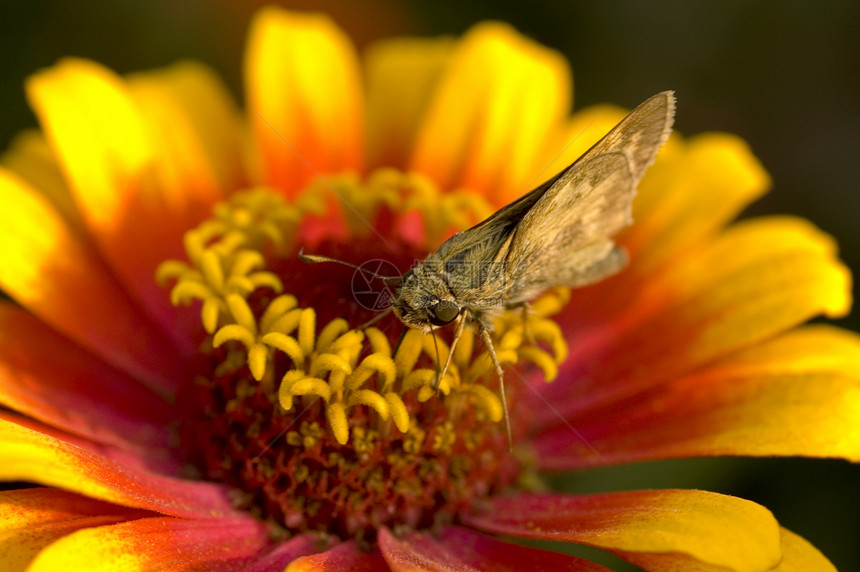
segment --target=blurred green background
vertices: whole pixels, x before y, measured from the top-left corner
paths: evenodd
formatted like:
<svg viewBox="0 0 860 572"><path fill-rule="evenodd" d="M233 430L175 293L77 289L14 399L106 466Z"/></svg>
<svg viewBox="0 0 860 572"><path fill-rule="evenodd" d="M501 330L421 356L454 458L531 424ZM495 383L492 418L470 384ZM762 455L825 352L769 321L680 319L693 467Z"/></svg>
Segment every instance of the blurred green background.
<svg viewBox="0 0 860 572"><path fill-rule="evenodd" d="M533 38L566 54L575 72L575 107L606 101L632 107L659 90L675 89L680 104L675 128L686 134L709 130L731 131L745 137L773 177L773 191L749 210L747 214L792 213L806 217L838 238L844 260L856 271L860 268L858 163L860 159L860 2L748 1L620 1L586 2L540 0L488 3L475 1L431 0L355 2L328 0L320 2L280 2L285 7L328 11L363 46L379 37L407 34L459 34L480 19L503 19ZM0 143L5 147L18 129L36 124L25 103L21 80L27 75L67 54L92 58L122 72L156 67L187 57L206 61L222 74L238 98L241 93L240 66L246 26L259 1L86 0L77 2L41 0L5 4L0 10ZM572 491L614 490L620 488L675 487L700 488L734 494L759 502L772 509L782 524L812 541L843 571L860 570L860 467L839 461L776 459L714 459L699 461L652 463L559 478L556 485ZM859 311L841 324L858 331Z"/></svg>

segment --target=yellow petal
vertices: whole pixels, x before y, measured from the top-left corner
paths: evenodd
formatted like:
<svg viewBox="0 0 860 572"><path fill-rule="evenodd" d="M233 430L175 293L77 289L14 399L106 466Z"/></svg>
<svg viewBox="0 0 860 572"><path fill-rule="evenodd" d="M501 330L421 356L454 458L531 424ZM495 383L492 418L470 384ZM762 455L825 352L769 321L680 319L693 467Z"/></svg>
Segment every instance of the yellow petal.
<svg viewBox="0 0 860 572"><path fill-rule="evenodd" d="M566 121L553 129L546 141L540 143L541 154L537 165L541 170L537 175L532 187L536 187L571 164L623 119L626 113L624 109L611 105L595 105L578 111Z"/></svg>
<svg viewBox="0 0 860 572"><path fill-rule="evenodd" d="M16 419L22 423L10 421L11 415L1 414L0 419L0 456L4 461L0 466L0 479L8 481L27 481L65 489L90 497L129 507L151 510L184 518L216 518L240 514L230 504L225 489L215 484L168 477L113 461L93 450L97 448L110 452L102 445L88 444L84 439L75 444L46 433L49 429L42 425L23 419Z"/></svg>
<svg viewBox="0 0 860 572"><path fill-rule="evenodd" d="M743 140L729 134L703 134L692 138L685 144L669 149L646 174L639 187L639 194L634 202L634 224L624 242L639 270L644 273L684 252L694 252L704 240L711 237L770 186L770 178Z"/></svg>
<svg viewBox="0 0 860 572"><path fill-rule="evenodd" d="M848 269L832 255L832 240L809 224L777 217L747 221L725 232L716 242L630 290L622 275L614 291L601 291L602 284L590 293L603 303L580 301L578 292L573 293L580 323L601 323L603 331L580 343L573 339L567 367L575 368L579 381L573 389L547 387L545 394L564 415L572 415L642 391L773 337L817 315L840 316L851 306L851 278Z"/></svg>
<svg viewBox="0 0 860 572"><path fill-rule="evenodd" d="M27 81L27 95L51 145L57 155L84 219L102 252L128 289L136 295L157 321L166 324L165 332L176 332L174 310L152 278L158 265L165 259L176 258L181 240L190 220L201 216L205 207L200 196L175 196L163 178L166 167L156 149L164 142L154 138L131 91L124 81L109 70L95 63L77 59L65 59L54 67L40 72ZM175 341L185 345L187 340L177 334Z"/></svg>
<svg viewBox="0 0 860 572"><path fill-rule="evenodd" d="M381 41L371 46L366 53L367 101L367 159L369 168L384 166L405 167L421 120L444 68L450 59L455 43L453 39L400 38Z"/></svg>
<svg viewBox="0 0 860 572"><path fill-rule="evenodd" d="M168 201L186 201L196 196L206 206L220 199L225 191L235 189L242 181L239 142L238 113L225 88L211 70L197 63L183 62L162 70L130 75L128 81L132 97L146 126L151 140L159 142L153 148L153 160L158 169L160 185Z"/></svg>
<svg viewBox="0 0 860 572"><path fill-rule="evenodd" d="M179 354L131 301L88 241L74 233L43 196L9 173L0 171L0 226L3 230L0 234L0 287L18 302L51 326L100 356L108 362L146 381L161 392L174 386L169 376L182 370Z"/></svg>
<svg viewBox="0 0 860 572"><path fill-rule="evenodd" d="M42 134L35 130L26 130L17 135L0 161L4 167L13 172L48 199L64 219L77 230L83 229L83 223L75 201L57 163L56 158Z"/></svg>
<svg viewBox="0 0 860 572"><path fill-rule="evenodd" d="M159 570L224 570L226 562L244 569L240 563L249 564L270 548L265 526L254 519L192 520L164 517L151 517L118 524L80 530L54 543L40 553L28 571L51 572L61 570L87 570L92 572Z"/></svg>
<svg viewBox="0 0 860 572"><path fill-rule="evenodd" d="M730 376L740 372L759 375L801 373L837 373L860 381L860 334L822 324L816 324L794 329L763 344L741 351L711 365L708 370L713 376Z"/></svg>
<svg viewBox="0 0 860 572"><path fill-rule="evenodd" d="M325 15L288 12L276 7L266 7L257 13L252 23L245 59L245 80L246 96L253 133L260 155L260 182L293 194L318 176L346 170L358 170L361 165L360 155L363 132L363 101L357 56L349 38Z"/></svg>
<svg viewBox="0 0 860 572"><path fill-rule="evenodd" d="M464 36L443 76L421 125L410 168L433 178L440 187L447 189L462 187L482 192L497 206L524 193L544 166L538 164L544 141L568 111L570 105L571 77L563 56L526 39L504 23L483 23L474 27Z"/></svg>
<svg viewBox="0 0 860 572"><path fill-rule="evenodd" d="M738 572L761 572L778 564L780 557L779 527L772 514L762 506L740 498L694 490L646 490L592 495L526 494L496 498L489 502L486 512L462 517L470 524L484 531L520 537L582 543L608 550L648 570L734 570Z"/></svg>
<svg viewBox="0 0 860 572"><path fill-rule="evenodd" d="M817 549L805 539L782 527L781 535L783 558L779 565L772 572L837 572L832 563Z"/></svg>
<svg viewBox="0 0 860 572"><path fill-rule="evenodd" d="M6 572L24 571L39 551L54 541L78 529L108 525L142 516L148 513L94 500L56 489L46 488L31 488L0 492L0 559Z"/></svg>

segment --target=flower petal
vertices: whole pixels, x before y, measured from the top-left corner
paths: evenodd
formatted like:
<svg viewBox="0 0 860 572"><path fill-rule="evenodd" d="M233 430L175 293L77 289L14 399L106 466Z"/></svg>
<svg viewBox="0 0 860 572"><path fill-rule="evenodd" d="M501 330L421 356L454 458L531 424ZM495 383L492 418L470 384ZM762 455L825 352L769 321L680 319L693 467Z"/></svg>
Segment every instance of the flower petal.
<svg viewBox="0 0 860 572"><path fill-rule="evenodd" d="M742 209L765 192L770 185L769 176L743 140L730 134L713 133L698 135L689 139L686 143L669 146L642 180L634 206L634 225L623 242L640 271L647 274L660 264L687 252L695 252L705 240L709 239L737 216Z"/></svg>
<svg viewBox="0 0 860 572"><path fill-rule="evenodd" d="M600 565L571 556L500 541L459 527L447 527L436 538L427 533L412 533L402 540L394 537L388 529L384 528L379 533L380 551L393 571L429 570L440 571L468 571L491 570L502 572L526 570L539 571L555 571L600 572L609 570Z"/></svg>
<svg viewBox="0 0 860 572"><path fill-rule="evenodd" d="M644 460L723 455L839 457L854 461L860 460L860 430L856 422L860 415L860 391L856 379L824 374L789 375L728 378L712 384L707 377L697 376L681 380L639 405L615 406L611 415L604 413L602 419L574 422L583 441L572 441L569 429L557 429L541 436L535 443L542 468L555 470Z"/></svg>
<svg viewBox="0 0 860 572"><path fill-rule="evenodd" d="M553 494L522 494L515 497L492 499L482 513L463 517L466 522L482 530L512 536L581 543L608 550L635 564L647 560L649 570L671 570L674 563L720 566L741 572L766 570L778 564L781 558L779 527L770 512L755 503L733 497L700 491L672 490L656 490L576 496Z"/></svg>
<svg viewBox="0 0 860 572"><path fill-rule="evenodd" d="M363 96L356 53L349 39L326 15L288 12L276 7L266 7L259 11L251 25L245 59L245 88L253 134L261 155L260 182L283 190L292 195L318 176L348 170L359 170L361 166Z"/></svg>
<svg viewBox="0 0 860 572"><path fill-rule="evenodd" d="M7 572L24 570L40 550L54 541L76 530L112 524L151 515L145 511L134 510L91 499L56 489L45 488L0 491L0 561Z"/></svg>
<svg viewBox="0 0 860 572"><path fill-rule="evenodd" d="M377 42L369 48L365 57L367 92L367 160L369 169L380 166L405 167L422 118L431 99L431 95L452 55L455 44L453 39L398 38Z"/></svg>
<svg viewBox="0 0 860 572"><path fill-rule="evenodd" d="M31 572L63 570L108 570L125 569L148 570L163 569L174 570L203 569L215 571L241 569L269 546L268 532L262 523L250 518L205 520L189 520L167 517L153 517L118 524L80 530L61 539L41 552L27 571Z"/></svg>
<svg viewBox="0 0 860 572"><path fill-rule="evenodd" d="M633 396L740 349L754 345L821 313L831 316L844 315L851 303L849 271L832 254L832 240L807 223L779 217L746 221L731 228L708 248L680 262L632 291L621 308L584 302L600 291L593 291L582 298L575 292L563 319L572 351L559 376L577 383L554 383L543 389L545 398L552 402L561 416L572 422L576 414ZM554 412L541 415L536 422L559 423ZM630 286L622 280L602 287L610 289Z"/></svg>
<svg viewBox="0 0 860 572"><path fill-rule="evenodd" d="M475 26L463 37L444 74L419 130L410 168L431 177L443 189L463 187L483 193L496 205L501 205L521 195L537 182L536 178L545 165L540 165L541 145L569 111L571 86L570 70L562 56L527 39L503 23L483 23Z"/></svg>
<svg viewBox="0 0 860 572"><path fill-rule="evenodd" d="M305 572L328 571L361 572L374 572L387 569L387 565L378 551L364 552L353 539L349 541L340 543L327 551L307 556L303 556L295 560L286 568L285 572Z"/></svg>
<svg viewBox="0 0 860 572"><path fill-rule="evenodd" d="M193 164L190 170L167 158L171 150L186 149L182 156L189 156L194 136L179 129L191 125L188 121L170 127L171 143L164 140L165 133L144 112L145 107L124 81L109 70L92 62L76 59L67 59L29 78L26 88L29 100L61 165L88 227L101 251L124 285L154 318L165 333L174 337L174 342L189 353L193 350L186 336L175 327L176 313L164 292L153 279L157 265L167 259L181 257L183 233L207 213L215 194L199 176L199 164Z"/></svg>
<svg viewBox="0 0 860 572"><path fill-rule="evenodd" d="M772 572L836 572L836 568L820 551L803 538L782 527L781 534L783 558L778 567L774 568Z"/></svg>
<svg viewBox="0 0 860 572"><path fill-rule="evenodd" d="M0 271L0 286L16 300L53 327L112 364L126 371L162 392L168 392L175 387L183 369L179 355L128 297L88 241L76 234L57 213L46 199L11 173L0 171L0 226L4 229L0 236L0 251L3 261Z"/></svg>
<svg viewBox="0 0 860 572"><path fill-rule="evenodd" d="M48 328L25 310L6 304L0 304L0 404L63 430L98 442L120 446L135 444L145 450L168 448L170 437L168 426L173 417L169 404L128 376L116 370Z"/></svg>
<svg viewBox="0 0 860 572"><path fill-rule="evenodd" d="M305 534L290 539L277 545L272 551L255 562L244 568L244 572L283 572L287 566L295 560L301 557L319 552L321 548L320 539L317 535Z"/></svg>
<svg viewBox="0 0 860 572"><path fill-rule="evenodd" d="M244 186L239 112L228 90L213 70L197 62L184 61L161 70L132 74L128 79L130 89L154 138L160 139L162 144L156 150L164 184L169 187L168 195L199 194L206 204L220 199L225 192Z"/></svg>
<svg viewBox="0 0 860 572"><path fill-rule="evenodd" d="M215 518L220 516L238 514L232 507L225 488L209 483L189 481L161 476L111 460L80 443L74 444L51 434L58 433L43 427L39 430L0 418L0 456L4 461L0 466L0 479L10 481L27 481L70 490L86 496L134 508L139 508L185 518Z"/></svg>
<svg viewBox="0 0 860 572"><path fill-rule="evenodd" d="M12 141L9 148L2 156L2 166L14 173L28 184L46 197L51 204L75 232L82 232L84 224L71 192L63 177L53 153L41 132L31 128L20 133Z"/></svg>
<svg viewBox="0 0 860 572"><path fill-rule="evenodd" d="M790 332L769 342L725 359L640 397L593 410L570 421L577 429L580 439L571 439L569 426L559 425L536 438L534 445L542 468L550 470L571 469L591 465L669 458L724 455L841 457L860 461L860 430L856 421L860 415L860 336L833 328L818 326Z"/></svg>

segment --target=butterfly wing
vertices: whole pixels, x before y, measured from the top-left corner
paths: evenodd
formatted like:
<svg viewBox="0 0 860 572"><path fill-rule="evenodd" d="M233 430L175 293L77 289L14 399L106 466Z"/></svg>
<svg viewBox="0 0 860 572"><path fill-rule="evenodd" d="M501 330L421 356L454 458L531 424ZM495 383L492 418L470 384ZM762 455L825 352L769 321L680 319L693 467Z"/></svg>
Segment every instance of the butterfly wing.
<svg viewBox="0 0 860 572"><path fill-rule="evenodd" d="M625 253L615 246L611 237L631 222L632 201L640 180L671 132L674 110L674 98L672 92L663 92L652 97L634 110L577 161L561 173L531 206L513 230L508 240L499 248L505 252L505 278L512 302L527 300L546 288L563 285L584 286L620 269L626 261Z"/></svg>
<svg viewBox="0 0 860 572"><path fill-rule="evenodd" d="M527 300L546 288L560 285L581 286L595 281L619 269L626 261L625 253L614 246L611 237L630 222L632 200L639 181L670 133L674 111L674 98L671 92L663 92L652 97L634 110L577 161L554 177L471 228L452 236L424 261L423 265L429 273L442 276L455 297L468 305L492 306L501 298L505 306Z"/></svg>

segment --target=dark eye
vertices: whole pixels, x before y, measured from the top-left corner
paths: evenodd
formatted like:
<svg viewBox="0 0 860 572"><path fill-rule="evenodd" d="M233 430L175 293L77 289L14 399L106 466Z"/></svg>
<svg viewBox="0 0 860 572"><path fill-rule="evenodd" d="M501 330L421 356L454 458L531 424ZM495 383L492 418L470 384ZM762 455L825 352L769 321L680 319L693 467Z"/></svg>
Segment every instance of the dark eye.
<svg viewBox="0 0 860 572"><path fill-rule="evenodd" d="M450 323L459 315L460 309L454 301L440 300L431 310L430 320L433 325L442 326Z"/></svg>

